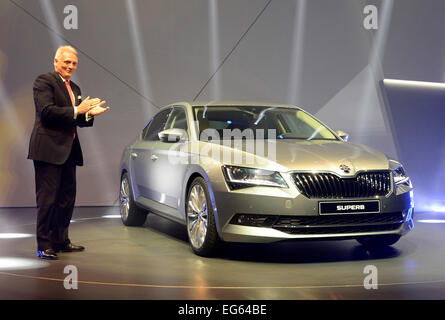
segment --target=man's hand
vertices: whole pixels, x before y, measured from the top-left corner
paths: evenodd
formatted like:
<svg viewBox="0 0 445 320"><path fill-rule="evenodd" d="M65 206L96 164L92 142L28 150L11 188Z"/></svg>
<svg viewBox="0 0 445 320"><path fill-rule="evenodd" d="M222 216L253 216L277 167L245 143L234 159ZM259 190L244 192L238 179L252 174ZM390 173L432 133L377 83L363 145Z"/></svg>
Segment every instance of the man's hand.
<svg viewBox="0 0 445 320"><path fill-rule="evenodd" d="M91 98L91 100L89 96L81 102L77 107L77 114L83 114L89 111L93 108L97 106L98 105L102 106L101 105L105 104L105 101L101 102L101 99L97 98Z"/></svg>
<svg viewBox="0 0 445 320"><path fill-rule="evenodd" d="M89 116L94 116L99 115L109 110L110 108L108 106L104 108L104 107L101 106L105 104L105 101L102 101L94 106L93 108L88 111Z"/></svg>

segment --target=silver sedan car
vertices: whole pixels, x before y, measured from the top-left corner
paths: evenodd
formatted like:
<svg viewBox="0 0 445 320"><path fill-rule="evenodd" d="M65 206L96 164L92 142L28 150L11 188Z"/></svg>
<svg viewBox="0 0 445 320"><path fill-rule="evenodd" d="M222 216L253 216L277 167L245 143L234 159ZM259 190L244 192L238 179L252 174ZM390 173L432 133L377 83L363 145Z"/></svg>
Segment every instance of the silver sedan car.
<svg viewBox="0 0 445 320"><path fill-rule="evenodd" d="M198 255L207 256L214 254L224 242L242 242L263 243L286 240L311 239L356 239L364 246L385 246L394 244L413 227L413 189L412 184L401 163L389 158L380 152L365 146L347 142L347 134L341 131L334 131L305 111L295 106L254 103L192 103L182 102L164 107L148 122L136 139L125 148L121 161L120 210L123 223L128 226L144 225L147 213L153 213L185 225L192 250Z"/></svg>

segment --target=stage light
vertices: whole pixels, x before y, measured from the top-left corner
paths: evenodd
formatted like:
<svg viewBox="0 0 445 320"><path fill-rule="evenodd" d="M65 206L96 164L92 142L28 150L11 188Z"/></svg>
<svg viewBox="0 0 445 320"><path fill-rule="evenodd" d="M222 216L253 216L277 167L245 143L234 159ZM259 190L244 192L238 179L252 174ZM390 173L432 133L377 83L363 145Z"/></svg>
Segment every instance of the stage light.
<svg viewBox="0 0 445 320"><path fill-rule="evenodd" d="M56 17L55 11L51 1L47 0L40 0L40 4L46 21L49 28L52 32L50 33L50 37L52 42L53 48L57 48L63 45L64 45L64 41L61 40L62 31L60 27L60 23L58 21ZM54 34L55 32L56 36Z"/></svg>
<svg viewBox="0 0 445 320"><path fill-rule="evenodd" d="M32 269L43 268L48 266L51 265L47 262L42 261L38 259L12 258L14 257L1 257L0 260L0 270L15 270Z"/></svg>
<svg viewBox="0 0 445 320"><path fill-rule="evenodd" d="M0 239L13 239L26 238L35 236L33 234L19 233L0 233Z"/></svg>
<svg viewBox="0 0 445 320"><path fill-rule="evenodd" d="M412 86L422 88L432 88L445 89L445 83L435 82L415 81L408 80L390 79L384 79L383 81L385 85L391 85L408 86Z"/></svg>
<svg viewBox="0 0 445 320"><path fill-rule="evenodd" d="M385 50L388 33L390 26L392 10L393 10L393 0L389 0L382 3L382 11L379 26L375 33L370 54L368 67L370 69L367 77L364 92L359 106L360 108L360 116L358 120L359 128L361 128L360 136L364 136L370 128L368 127L369 120L375 112L376 107L375 102L372 98L378 87L378 83L383 76L383 70L381 61L383 57ZM358 141L366 144L366 141Z"/></svg>
<svg viewBox="0 0 445 320"><path fill-rule="evenodd" d="M288 97L288 103L291 104L298 105L301 100L300 94L301 90L301 81L303 61L304 43L305 28L306 18L306 0L299 0L297 4L295 16L294 20L293 39L292 49L289 80Z"/></svg>
<svg viewBox="0 0 445 320"><path fill-rule="evenodd" d="M117 219L122 217L119 215L103 215L102 218L113 219Z"/></svg>
<svg viewBox="0 0 445 320"><path fill-rule="evenodd" d="M421 223L436 224L441 224L445 223L445 220L443 219L422 219L421 220L417 220L415 221Z"/></svg>
<svg viewBox="0 0 445 320"><path fill-rule="evenodd" d="M210 29L209 36L209 47L210 57L210 74L213 74L212 83L210 88L211 92L210 96L212 100L221 100L221 89L220 78L218 70L220 62L220 58L219 53L220 49L219 44L219 32L218 28L219 23L218 14L218 6L216 0L210 0L208 9L209 17L209 25Z"/></svg>
<svg viewBox="0 0 445 320"><path fill-rule="evenodd" d="M431 210L434 212L441 213L445 213L445 206L444 206L435 205L431 207Z"/></svg>
<svg viewBox="0 0 445 320"><path fill-rule="evenodd" d="M135 57L136 68L139 81L139 88L142 92L142 96L147 99L152 97L152 90L149 72L147 72L148 67L146 61L149 61L146 57L145 53L138 20L137 11L133 0L129 0L124 2L125 3L130 30L131 40L133 48L133 52ZM145 114L145 118L148 120L153 112L150 112L152 105L147 101L149 100L144 100L145 106L143 110Z"/></svg>

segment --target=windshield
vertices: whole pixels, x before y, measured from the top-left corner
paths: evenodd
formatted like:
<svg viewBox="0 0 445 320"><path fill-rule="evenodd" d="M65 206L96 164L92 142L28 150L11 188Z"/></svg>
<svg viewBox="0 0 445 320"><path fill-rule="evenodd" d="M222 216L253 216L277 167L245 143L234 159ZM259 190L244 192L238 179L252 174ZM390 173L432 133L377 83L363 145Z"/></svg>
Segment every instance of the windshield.
<svg viewBox="0 0 445 320"><path fill-rule="evenodd" d="M198 124L200 140L204 135L217 135L222 139L230 139L234 137L230 132L243 132L243 138L286 139L311 140L337 140L336 136L324 125L307 113L299 109L293 108L253 106L200 106L194 108L194 117Z"/></svg>

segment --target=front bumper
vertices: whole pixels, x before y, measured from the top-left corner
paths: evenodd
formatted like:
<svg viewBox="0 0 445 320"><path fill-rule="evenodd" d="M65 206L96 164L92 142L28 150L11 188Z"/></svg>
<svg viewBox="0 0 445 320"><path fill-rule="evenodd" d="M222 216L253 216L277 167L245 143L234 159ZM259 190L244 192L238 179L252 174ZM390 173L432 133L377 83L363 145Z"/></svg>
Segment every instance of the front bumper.
<svg viewBox="0 0 445 320"><path fill-rule="evenodd" d="M335 200L337 202L345 202L365 200L378 200L380 204L380 212L368 214L358 213L347 213L331 215L319 215L319 205L320 199L311 199L307 198L292 188L286 189L262 187L256 187L247 189L232 191L214 191L217 213L217 225L220 236L224 241L233 242L241 242L264 243L295 239L346 239L367 236L393 234L403 235L413 229L413 214L412 195L409 191L397 196L394 192L387 197L376 197L372 198Z"/></svg>

